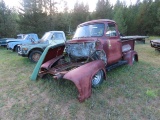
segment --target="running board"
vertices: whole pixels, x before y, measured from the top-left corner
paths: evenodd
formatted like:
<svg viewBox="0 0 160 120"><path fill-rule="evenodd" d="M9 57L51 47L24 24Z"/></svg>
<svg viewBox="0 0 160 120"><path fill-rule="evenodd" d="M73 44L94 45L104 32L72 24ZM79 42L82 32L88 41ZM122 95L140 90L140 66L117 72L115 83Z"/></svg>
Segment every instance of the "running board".
<svg viewBox="0 0 160 120"><path fill-rule="evenodd" d="M109 71L117 67L122 65L127 64L127 61L121 61L117 62L117 63L106 67L106 70Z"/></svg>

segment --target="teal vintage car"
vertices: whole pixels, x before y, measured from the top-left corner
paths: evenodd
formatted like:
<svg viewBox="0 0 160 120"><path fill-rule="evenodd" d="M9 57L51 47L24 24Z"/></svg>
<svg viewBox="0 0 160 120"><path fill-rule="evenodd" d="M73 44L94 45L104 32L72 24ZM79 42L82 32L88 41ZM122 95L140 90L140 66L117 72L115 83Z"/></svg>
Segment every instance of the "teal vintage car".
<svg viewBox="0 0 160 120"><path fill-rule="evenodd" d="M0 46L2 46L6 47L7 45L7 44L6 40L13 39L15 38L1 38L0 41Z"/></svg>
<svg viewBox="0 0 160 120"><path fill-rule="evenodd" d="M23 38L19 38L10 40L11 39L7 40L7 50L11 50L17 52L18 52L18 45L27 44L38 41L39 39L37 34L33 33L28 33L30 34L25 34Z"/></svg>
<svg viewBox="0 0 160 120"><path fill-rule="evenodd" d="M14 38L0 38L0 46L2 46L6 47L7 45L7 40L12 40L16 38ZM26 34L19 34L17 35L16 39L23 39L25 35Z"/></svg>

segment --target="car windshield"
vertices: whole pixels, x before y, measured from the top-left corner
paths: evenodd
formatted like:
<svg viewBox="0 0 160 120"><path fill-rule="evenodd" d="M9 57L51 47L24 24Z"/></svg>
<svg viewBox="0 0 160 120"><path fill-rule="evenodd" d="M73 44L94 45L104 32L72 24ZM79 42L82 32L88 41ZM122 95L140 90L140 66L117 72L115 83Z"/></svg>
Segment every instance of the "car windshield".
<svg viewBox="0 0 160 120"><path fill-rule="evenodd" d="M22 37L23 40L28 39L26 38L30 35L25 35L23 39Z"/></svg>
<svg viewBox="0 0 160 120"><path fill-rule="evenodd" d="M102 23L98 23L94 24L91 24L78 27L73 38L77 38L88 37L96 37L103 36L104 32L104 27L106 26Z"/></svg>
<svg viewBox="0 0 160 120"><path fill-rule="evenodd" d="M18 34L17 37L17 39L25 39L23 38L27 35L23 34Z"/></svg>
<svg viewBox="0 0 160 120"><path fill-rule="evenodd" d="M40 41L41 42L45 42L49 37L51 33L50 32L46 32L42 37Z"/></svg>

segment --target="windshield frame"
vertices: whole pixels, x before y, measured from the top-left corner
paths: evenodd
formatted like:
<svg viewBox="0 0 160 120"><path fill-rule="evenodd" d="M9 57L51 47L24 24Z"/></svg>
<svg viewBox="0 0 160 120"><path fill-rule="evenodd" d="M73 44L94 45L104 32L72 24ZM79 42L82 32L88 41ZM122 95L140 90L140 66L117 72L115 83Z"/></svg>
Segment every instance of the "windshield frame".
<svg viewBox="0 0 160 120"><path fill-rule="evenodd" d="M51 34L51 32L46 32L42 37L40 40L40 42L44 42L48 40L50 38Z"/></svg>
<svg viewBox="0 0 160 120"><path fill-rule="evenodd" d="M92 37L102 37L104 34L105 28L105 24L103 23L94 23L90 24L86 24L82 26L78 26L75 33L73 37L73 39L77 38Z"/></svg>
<svg viewBox="0 0 160 120"><path fill-rule="evenodd" d="M23 40L24 40L28 38L29 36L27 33L26 36L25 34L23 38L19 38Z"/></svg>

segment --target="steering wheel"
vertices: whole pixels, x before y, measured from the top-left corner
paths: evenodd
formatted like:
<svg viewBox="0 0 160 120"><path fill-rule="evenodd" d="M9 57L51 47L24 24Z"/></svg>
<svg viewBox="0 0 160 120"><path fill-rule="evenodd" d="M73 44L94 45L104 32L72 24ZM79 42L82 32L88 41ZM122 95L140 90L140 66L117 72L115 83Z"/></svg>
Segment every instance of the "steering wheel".
<svg viewBox="0 0 160 120"><path fill-rule="evenodd" d="M34 43L35 43L35 42L34 38L30 38L31 42Z"/></svg>

